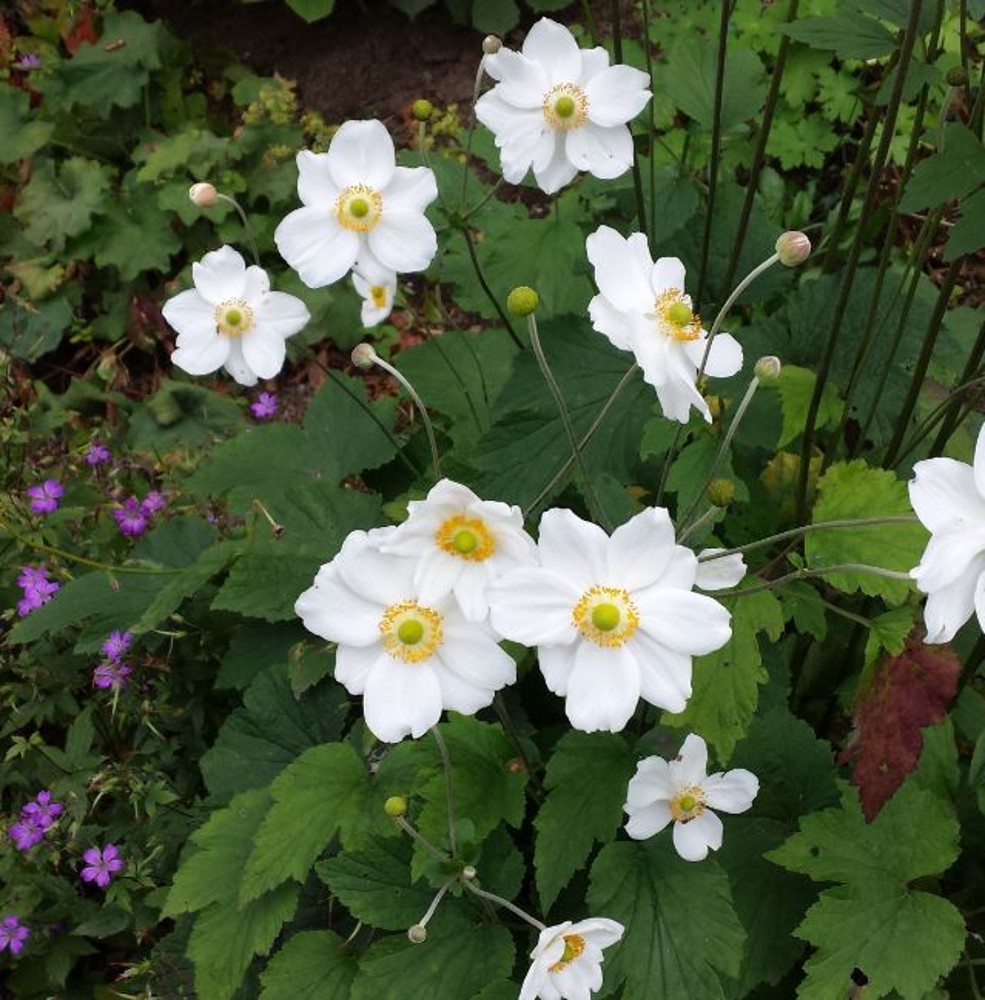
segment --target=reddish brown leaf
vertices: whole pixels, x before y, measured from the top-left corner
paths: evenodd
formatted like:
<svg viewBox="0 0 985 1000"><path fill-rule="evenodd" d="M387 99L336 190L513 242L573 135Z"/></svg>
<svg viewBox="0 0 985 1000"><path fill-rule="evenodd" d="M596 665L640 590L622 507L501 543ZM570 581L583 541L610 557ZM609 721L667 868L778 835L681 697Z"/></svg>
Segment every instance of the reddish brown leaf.
<svg viewBox="0 0 985 1000"><path fill-rule="evenodd" d="M854 738L841 756L841 762L851 761L853 768L852 783L858 787L861 805L867 820L871 821L916 766L922 747L922 728L942 721L955 694L961 663L948 648L910 641L901 654L895 657L884 657L877 666L870 684L856 704Z"/></svg>

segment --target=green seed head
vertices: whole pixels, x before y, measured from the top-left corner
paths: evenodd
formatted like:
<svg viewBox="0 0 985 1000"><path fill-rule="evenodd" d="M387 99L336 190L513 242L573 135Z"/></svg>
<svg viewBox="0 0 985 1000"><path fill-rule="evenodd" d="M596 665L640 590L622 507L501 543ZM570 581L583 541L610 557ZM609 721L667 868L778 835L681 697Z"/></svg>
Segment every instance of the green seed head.
<svg viewBox="0 0 985 1000"><path fill-rule="evenodd" d="M531 315L537 309L539 302L539 296L535 290L527 286L520 286L513 289L509 294L507 300L507 309L511 314L522 317Z"/></svg>
<svg viewBox="0 0 985 1000"><path fill-rule="evenodd" d="M425 99L419 99L413 102L411 109L413 117L419 122L427 122L432 117L434 110L432 103Z"/></svg>
<svg viewBox="0 0 985 1000"><path fill-rule="evenodd" d="M667 309L667 318L674 326L681 327L685 326L691 322L693 318L693 311L685 302L676 302Z"/></svg>
<svg viewBox="0 0 985 1000"><path fill-rule="evenodd" d="M365 198L357 197L350 202L349 209L350 214L355 218L360 219L368 215L370 208L369 202Z"/></svg>
<svg viewBox="0 0 985 1000"><path fill-rule="evenodd" d="M689 812L694 809L697 804L696 798L690 794L684 794L679 800L679 808L685 812Z"/></svg>
<svg viewBox="0 0 985 1000"><path fill-rule="evenodd" d="M591 618L593 625L601 631L606 632L611 631L617 627L621 620L621 614L619 609L616 605L609 603L601 603L592 608Z"/></svg>
<svg viewBox="0 0 985 1000"><path fill-rule="evenodd" d="M709 484L706 490L707 499L715 506L721 508L727 507L734 499L736 490L735 484L732 480L725 478L715 478Z"/></svg>
<svg viewBox="0 0 985 1000"><path fill-rule="evenodd" d="M392 796L387 798L384 804L384 810L387 816L393 818L397 818L406 814L408 806L406 798L402 796Z"/></svg>
<svg viewBox="0 0 985 1000"><path fill-rule="evenodd" d="M565 95L558 98L554 108L556 114L561 118L568 118L572 116L575 110L575 101L569 96Z"/></svg>
<svg viewBox="0 0 985 1000"><path fill-rule="evenodd" d="M397 636L400 641L406 645L414 645L420 641L424 634L424 628L420 621L416 619L407 619L400 624L397 629Z"/></svg>
<svg viewBox="0 0 985 1000"><path fill-rule="evenodd" d="M948 69L945 76L946 82L949 86L956 87L965 86L968 81L968 72L963 66L957 65Z"/></svg>
<svg viewBox="0 0 985 1000"><path fill-rule="evenodd" d="M463 554L467 554L473 552L477 546L478 541L474 532L463 529L456 533L453 539L453 545L456 551Z"/></svg>

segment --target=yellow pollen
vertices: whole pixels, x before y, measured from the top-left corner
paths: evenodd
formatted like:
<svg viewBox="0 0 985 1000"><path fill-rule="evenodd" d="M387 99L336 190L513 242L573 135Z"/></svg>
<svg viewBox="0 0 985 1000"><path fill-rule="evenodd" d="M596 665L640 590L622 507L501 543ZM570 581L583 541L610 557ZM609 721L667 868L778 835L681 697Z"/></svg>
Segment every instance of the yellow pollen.
<svg viewBox="0 0 985 1000"><path fill-rule="evenodd" d="M359 184L346 187L340 194L335 205L335 211L338 222L345 228L359 232L367 232L373 229L381 217L383 208L383 199L379 192L366 185Z"/></svg>
<svg viewBox="0 0 985 1000"><path fill-rule="evenodd" d="M375 308L384 308L386 304L386 287L382 285L372 285L369 290L372 302Z"/></svg>
<svg viewBox="0 0 985 1000"><path fill-rule="evenodd" d="M214 318L218 331L226 336L237 337L243 335L254 326L254 313L249 304L243 299L238 298L224 301L214 308Z"/></svg>
<svg viewBox="0 0 985 1000"><path fill-rule="evenodd" d="M555 129L564 131L574 129L583 125L587 118L589 104L587 96L581 88L571 83L562 83L551 88L544 97L542 108L545 119Z"/></svg>
<svg viewBox="0 0 985 1000"><path fill-rule="evenodd" d="M583 953L585 949L585 940L579 935L573 934L571 935L564 935L563 939L565 944L563 953L560 959L555 963L548 967L548 971L552 973L560 972Z"/></svg>
<svg viewBox="0 0 985 1000"><path fill-rule="evenodd" d="M702 814L705 810L703 790L698 786L693 786L682 790L670 800L669 806L674 820L685 824Z"/></svg>
<svg viewBox="0 0 985 1000"><path fill-rule="evenodd" d="M430 657L443 642L442 616L435 610L411 600L392 605L385 610L378 626L384 648L391 656L410 663L420 662Z"/></svg>
<svg viewBox="0 0 985 1000"><path fill-rule="evenodd" d="M584 593L572 610L572 619L582 636L601 647L612 648L620 647L632 637L639 624L638 612L628 592L622 588L594 586Z"/></svg>
<svg viewBox="0 0 985 1000"><path fill-rule="evenodd" d="M694 313L689 303L685 300L682 292L677 289L668 289L656 299L655 311L660 331L680 342L690 342L700 338L702 330L700 317Z"/></svg>
<svg viewBox="0 0 985 1000"><path fill-rule="evenodd" d="M485 522L480 518L473 518L463 515L455 515L446 519L438 528L435 534L435 539L437 546L450 555L470 561L482 562L495 552L495 541Z"/></svg>

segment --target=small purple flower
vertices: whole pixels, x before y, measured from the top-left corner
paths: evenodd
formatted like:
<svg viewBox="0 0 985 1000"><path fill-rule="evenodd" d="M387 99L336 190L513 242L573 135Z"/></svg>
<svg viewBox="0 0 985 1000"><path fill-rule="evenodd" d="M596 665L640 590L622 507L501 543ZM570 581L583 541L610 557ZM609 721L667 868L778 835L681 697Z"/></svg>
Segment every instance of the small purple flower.
<svg viewBox="0 0 985 1000"><path fill-rule="evenodd" d="M121 632L118 630L113 630L105 642L101 645L101 650L110 661L118 662L127 651L132 643L134 636L128 631Z"/></svg>
<svg viewBox="0 0 985 1000"><path fill-rule="evenodd" d="M85 851L83 855L86 866L80 871L80 876L84 882L95 882L101 888L108 886L114 874L125 866L116 846L110 843L101 850L97 847L93 847Z"/></svg>
<svg viewBox="0 0 985 1000"><path fill-rule="evenodd" d="M27 817L43 830L47 830L63 811L62 805L52 799L50 790L43 790L37 794L34 800L25 805L21 813L22 821Z"/></svg>
<svg viewBox="0 0 985 1000"><path fill-rule="evenodd" d="M37 587L38 585L48 583L47 570L45 566L32 566L29 565L22 567L21 572L17 578L17 584L26 590L31 587Z"/></svg>
<svg viewBox="0 0 985 1000"><path fill-rule="evenodd" d="M29 487L26 492L30 498L29 509L36 514L43 515L55 512L58 508L60 499L64 493L64 487L56 480L48 478L42 485Z"/></svg>
<svg viewBox="0 0 985 1000"><path fill-rule="evenodd" d="M152 489L145 497L141 503L141 509L143 513L149 517L164 509L167 505L167 501L164 495L158 491Z"/></svg>
<svg viewBox="0 0 985 1000"><path fill-rule="evenodd" d="M94 441L90 445L84 457L87 464L94 467L109 462L111 458L110 450L104 445L98 442Z"/></svg>
<svg viewBox="0 0 985 1000"><path fill-rule="evenodd" d="M40 56L34 53L30 53L22 56L16 65L20 69L24 71L36 70L42 68L42 60Z"/></svg>
<svg viewBox="0 0 985 1000"><path fill-rule="evenodd" d="M278 407L278 401L275 395L267 392L261 392L255 402L250 405L250 409L256 419L260 420L272 418L277 413Z"/></svg>
<svg viewBox="0 0 985 1000"><path fill-rule="evenodd" d="M17 582L24 592L23 596L17 603L17 611L19 616L24 617L50 600L52 595L59 589L59 584L48 580L46 567L42 566L24 566L17 578Z"/></svg>
<svg viewBox="0 0 985 1000"><path fill-rule="evenodd" d="M112 515L118 526L121 533L130 537L138 537L146 530L148 523L148 515L142 508L140 501L135 497L131 496L124 500L120 507L112 511Z"/></svg>
<svg viewBox="0 0 985 1000"><path fill-rule="evenodd" d="M0 952L8 948L12 955L19 955L23 949L25 941L30 937L30 930L22 924L16 915L9 915L0 920Z"/></svg>
<svg viewBox="0 0 985 1000"><path fill-rule="evenodd" d="M127 686L127 678L132 672L131 668L125 664L117 662L103 663L94 668L92 679L93 686L100 689L112 688L116 690L121 690Z"/></svg>
<svg viewBox="0 0 985 1000"><path fill-rule="evenodd" d="M10 825L8 832L18 851L27 851L44 838L44 829L30 817L21 812L20 821Z"/></svg>

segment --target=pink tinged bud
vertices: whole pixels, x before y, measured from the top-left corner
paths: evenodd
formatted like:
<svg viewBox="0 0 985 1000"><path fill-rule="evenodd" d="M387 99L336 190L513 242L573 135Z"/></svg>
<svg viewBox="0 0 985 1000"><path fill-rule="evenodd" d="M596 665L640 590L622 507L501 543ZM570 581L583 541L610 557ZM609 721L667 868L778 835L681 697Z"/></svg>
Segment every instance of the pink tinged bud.
<svg viewBox="0 0 985 1000"><path fill-rule="evenodd" d="M376 361L377 355L373 347L367 343L363 343L356 346L351 353L351 362L358 368L365 370L371 369Z"/></svg>
<svg viewBox="0 0 985 1000"><path fill-rule="evenodd" d="M196 205L203 208L210 207L216 204L217 198L217 192L215 187L211 183L205 182L200 182L192 185L189 189L188 195L191 201Z"/></svg>
<svg viewBox="0 0 985 1000"><path fill-rule="evenodd" d="M779 378L782 370L782 364L779 358L775 356L765 356L758 359L754 367L754 374L761 381L773 381Z"/></svg>
<svg viewBox="0 0 985 1000"><path fill-rule="evenodd" d="M807 260L810 255L812 248L810 240L803 232L795 231L788 231L781 234L776 243L775 248L781 263L788 267L795 267Z"/></svg>

